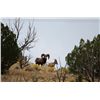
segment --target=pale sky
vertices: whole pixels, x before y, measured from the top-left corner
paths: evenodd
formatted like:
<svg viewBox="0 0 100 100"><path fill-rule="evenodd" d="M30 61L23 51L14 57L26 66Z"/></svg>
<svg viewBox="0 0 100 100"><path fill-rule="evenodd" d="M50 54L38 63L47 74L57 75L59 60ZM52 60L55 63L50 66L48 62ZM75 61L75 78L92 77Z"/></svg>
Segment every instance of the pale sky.
<svg viewBox="0 0 100 100"><path fill-rule="evenodd" d="M26 52L26 56L27 54L31 54L32 57L31 62L35 63L34 62L36 57L41 57L39 56L43 53L49 53L50 55L50 59L46 62L50 62L56 59L59 61L59 57L60 58L62 66L64 66L66 62L65 63L65 58L67 54L73 50L74 46L79 44L80 39L83 38L85 40L90 39L88 40L92 40L94 36L97 36L97 34L100 34L99 29L100 31L100 22L98 18L54 18L50 19L46 18L41 19L34 18L34 24L37 32L37 36L38 40L36 43L34 48L33 48L28 52ZM28 24L27 22L31 19L25 19L24 26L23 30L21 31L22 33L20 39L25 36L26 28Z"/></svg>

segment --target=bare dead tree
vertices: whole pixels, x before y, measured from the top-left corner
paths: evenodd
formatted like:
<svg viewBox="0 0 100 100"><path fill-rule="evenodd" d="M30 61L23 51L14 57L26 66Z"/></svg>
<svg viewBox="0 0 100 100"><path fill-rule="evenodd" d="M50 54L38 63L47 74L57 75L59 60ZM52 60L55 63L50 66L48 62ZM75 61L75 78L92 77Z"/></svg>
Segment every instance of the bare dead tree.
<svg viewBox="0 0 100 100"><path fill-rule="evenodd" d="M24 42L22 43L20 43L20 47L21 51L24 50L28 50L33 47L35 46L31 46L31 43L35 42L34 43L37 41L36 36L36 31L34 26L33 25L33 21L32 23L30 22L29 21L28 30L27 28L27 33L25 34L27 34L25 38L24 37ZM18 41L19 36L21 33L21 31L23 27L24 22L22 22L20 18L16 18L14 23L14 27L16 31L16 41Z"/></svg>
<svg viewBox="0 0 100 100"><path fill-rule="evenodd" d="M30 54L29 56L25 56L24 59L24 66L28 66L29 64L29 62L31 58Z"/></svg>
<svg viewBox="0 0 100 100"><path fill-rule="evenodd" d="M61 82L61 75L62 73L59 69L57 65L57 70L56 71L57 75L56 75L58 79L59 82ZM59 57L59 63L61 69L61 62Z"/></svg>
<svg viewBox="0 0 100 100"><path fill-rule="evenodd" d="M34 45L37 40L36 33L37 35L37 33L33 24L35 22L31 21L33 22L29 22L27 29L26 36L23 41L24 42L19 42L19 47L20 51L19 56L20 67L22 68L23 63L23 57L22 52L25 52L23 51L28 50L34 47L35 46L31 44L34 43ZM24 23L25 22L20 19L20 18L16 18L13 23L13 28L10 24L9 22L9 24L11 29L15 34L16 32L16 42L18 43L19 36L22 34L21 31L23 27ZM28 60L24 60L25 63L27 64L31 58L29 57L25 58Z"/></svg>
<svg viewBox="0 0 100 100"><path fill-rule="evenodd" d="M26 56L23 54L24 55L20 55L19 59L19 63L21 68L25 67L29 65L29 62L32 57L29 55L30 56Z"/></svg>
<svg viewBox="0 0 100 100"><path fill-rule="evenodd" d="M60 57L59 59L59 66L60 64L59 69L57 65L56 75L59 82L65 82L65 81L67 77L66 76L67 73L66 68L66 64L63 68L61 64Z"/></svg>

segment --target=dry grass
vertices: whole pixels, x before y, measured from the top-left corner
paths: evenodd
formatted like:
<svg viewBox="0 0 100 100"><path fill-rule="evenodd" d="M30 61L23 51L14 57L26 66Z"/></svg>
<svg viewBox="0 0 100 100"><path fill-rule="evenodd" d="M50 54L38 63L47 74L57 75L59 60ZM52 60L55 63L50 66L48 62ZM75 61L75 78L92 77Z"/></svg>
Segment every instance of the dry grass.
<svg viewBox="0 0 100 100"><path fill-rule="evenodd" d="M55 72L55 68L50 67L46 66L41 66L34 64L32 64L22 69L21 70L18 63L17 63L13 65L12 65L7 73L7 74L1 76L1 80L4 82L58 82L56 70ZM66 82L72 81L71 82L75 81L75 77L73 75L67 74L66 78Z"/></svg>
<svg viewBox="0 0 100 100"><path fill-rule="evenodd" d="M29 82L27 81L31 82L32 80L32 74L34 73L27 71L25 71L21 69L13 69L15 70L10 70L6 75L2 75L1 79L3 80L1 81L12 82Z"/></svg>

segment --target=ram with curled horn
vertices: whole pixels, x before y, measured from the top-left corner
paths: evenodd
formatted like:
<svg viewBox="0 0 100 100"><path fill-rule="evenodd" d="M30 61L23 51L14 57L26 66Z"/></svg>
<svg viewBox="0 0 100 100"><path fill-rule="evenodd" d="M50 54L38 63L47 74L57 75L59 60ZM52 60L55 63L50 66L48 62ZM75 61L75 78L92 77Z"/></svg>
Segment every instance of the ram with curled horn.
<svg viewBox="0 0 100 100"><path fill-rule="evenodd" d="M49 60L50 56L49 54L41 54L41 58L37 58L35 59L35 63L39 65L43 65L46 64L47 58L48 58Z"/></svg>

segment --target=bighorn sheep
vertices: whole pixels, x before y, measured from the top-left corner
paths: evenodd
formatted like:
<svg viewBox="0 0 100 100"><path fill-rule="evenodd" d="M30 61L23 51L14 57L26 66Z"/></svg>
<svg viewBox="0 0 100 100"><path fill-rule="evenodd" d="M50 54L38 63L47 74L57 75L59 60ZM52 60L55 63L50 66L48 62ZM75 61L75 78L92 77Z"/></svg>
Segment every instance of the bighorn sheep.
<svg viewBox="0 0 100 100"><path fill-rule="evenodd" d="M55 67L55 64L59 64L58 63L56 59L53 60L55 61L50 63L49 62L48 67Z"/></svg>
<svg viewBox="0 0 100 100"><path fill-rule="evenodd" d="M41 58L36 58L35 61L36 64L41 65L45 64L47 60L47 56L49 60L50 56L49 54L41 54Z"/></svg>

